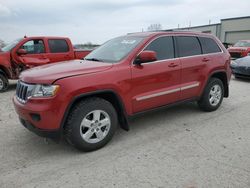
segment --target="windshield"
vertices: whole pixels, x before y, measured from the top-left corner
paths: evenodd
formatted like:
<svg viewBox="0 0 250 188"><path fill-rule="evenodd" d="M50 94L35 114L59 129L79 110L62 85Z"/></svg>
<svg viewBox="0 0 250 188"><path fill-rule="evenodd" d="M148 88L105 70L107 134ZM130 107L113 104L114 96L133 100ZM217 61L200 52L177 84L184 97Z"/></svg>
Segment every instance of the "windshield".
<svg viewBox="0 0 250 188"><path fill-rule="evenodd" d="M3 48L2 49L3 52L7 52L13 49L22 39L18 39L14 41L9 44Z"/></svg>
<svg viewBox="0 0 250 188"><path fill-rule="evenodd" d="M250 42L246 41L241 41L237 42L234 46L235 47L250 47Z"/></svg>
<svg viewBox="0 0 250 188"><path fill-rule="evenodd" d="M86 60L98 61L113 62L118 62L121 60L131 52L143 39L142 37L122 36L124 37L119 37L111 40L105 43L101 46L96 49L84 58Z"/></svg>

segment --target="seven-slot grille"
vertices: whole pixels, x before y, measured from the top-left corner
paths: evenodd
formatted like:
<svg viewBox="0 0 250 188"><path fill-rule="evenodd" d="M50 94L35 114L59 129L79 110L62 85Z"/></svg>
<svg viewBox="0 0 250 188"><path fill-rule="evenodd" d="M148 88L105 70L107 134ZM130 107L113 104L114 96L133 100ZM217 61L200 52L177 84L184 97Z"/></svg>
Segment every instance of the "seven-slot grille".
<svg viewBox="0 0 250 188"><path fill-rule="evenodd" d="M20 81L18 81L16 89L16 97L18 100L19 101L22 103L26 103L28 99L29 96L31 96L31 93L35 85L27 84Z"/></svg>

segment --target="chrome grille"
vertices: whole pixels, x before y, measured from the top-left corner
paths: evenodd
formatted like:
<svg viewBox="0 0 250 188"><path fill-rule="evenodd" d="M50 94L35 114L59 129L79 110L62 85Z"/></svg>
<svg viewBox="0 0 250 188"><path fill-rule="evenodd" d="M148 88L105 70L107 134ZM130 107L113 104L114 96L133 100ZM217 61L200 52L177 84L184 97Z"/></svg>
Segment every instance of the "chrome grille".
<svg viewBox="0 0 250 188"><path fill-rule="evenodd" d="M29 97L30 95L31 97L31 93L33 89L36 86L32 84L27 84L23 82L19 81L18 81L16 89L16 96L17 100L21 102L22 103L26 103Z"/></svg>

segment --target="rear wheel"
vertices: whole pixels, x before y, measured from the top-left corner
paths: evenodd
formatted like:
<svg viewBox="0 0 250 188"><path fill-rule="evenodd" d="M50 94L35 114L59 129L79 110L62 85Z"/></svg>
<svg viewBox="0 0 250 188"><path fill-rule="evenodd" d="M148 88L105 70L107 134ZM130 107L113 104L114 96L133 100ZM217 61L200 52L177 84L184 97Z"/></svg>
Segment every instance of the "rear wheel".
<svg viewBox="0 0 250 188"><path fill-rule="evenodd" d="M0 93L6 91L8 89L9 85L8 78L4 75L0 73Z"/></svg>
<svg viewBox="0 0 250 188"><path fill-rule="evenodd" d="M114 134L117 127L118 122L117 118L117 114L112 104L105 100L100 98L91 98L84 100L77 104L73 109L68 117L65 129L65 135L68 142L73 145L80 150L87 151L97 150L105 145L110 141Z"/></svg>
<svg viewBox="0 0 250 188"><path fill-rule="evenodd" d="M223 99L224 93L224 86L221 80L217 78L211 78L208 83L201 98L198 102L198 104L201 110L209 112L217 110L221 104Z"/></svg>

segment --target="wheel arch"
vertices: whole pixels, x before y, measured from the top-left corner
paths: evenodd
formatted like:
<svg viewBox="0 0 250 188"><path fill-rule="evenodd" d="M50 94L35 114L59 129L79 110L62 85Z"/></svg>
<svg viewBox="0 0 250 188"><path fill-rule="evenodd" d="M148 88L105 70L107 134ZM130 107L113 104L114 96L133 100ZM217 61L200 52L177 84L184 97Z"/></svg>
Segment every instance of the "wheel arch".
<svg viewBox="0 0 250 188"><path fill-rule="evenodd" d="M97 97L102 98L108 101L113 105L117 112L118 118L121 128L127 131L129 130L129 127L127 115L124 104L123 103L121 98L115 91L111 90L99 90L101 91L97 91L81 94L79 95L74 97L69 104L65 112L63 119L61 123L61 129L64 130L66 121L68 116L72 109L74 105L75 105L82 100L92 97Z"/></svg>
<svg viewBox="0 0 250 188"><path fill-rule="evenodd" d="M223 84L224 88L224 97L227 98L229 97L229 85L227 75L228 74L224 71L216 71L212 73L209 77L206 84L207 84L210 79L213 78L217 78L221 80Z"/></svg>
<svg viewBox="0 0 250 188"><path fill-rule="evenodd" d="M0 74L3 74L8 80L10 77L10 75L8 71L4 66L0 65Z"/></svg>

